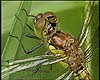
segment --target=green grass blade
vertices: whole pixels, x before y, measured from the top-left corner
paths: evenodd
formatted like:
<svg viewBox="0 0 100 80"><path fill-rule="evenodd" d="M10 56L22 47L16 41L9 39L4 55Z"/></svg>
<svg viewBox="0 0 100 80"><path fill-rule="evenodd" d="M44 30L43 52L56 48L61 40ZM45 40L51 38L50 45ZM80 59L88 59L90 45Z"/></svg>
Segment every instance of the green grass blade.
<svg viewBox="0 0 100 80"><path fill-rule="evenodd" d="M18 45L19 47L19 42L13 38L9 36L6 43L5 47L2 54L2 61L8 60L12 60L13 61L17 53ZM26 21L27 23L28 18L23 10L22 11L23 8L27 10L27 13L31 12L30 11L31 6L31 2L20 2L20 5L16 14L23 22L24 26L25 26ZM10 34L15 35L20 37L18 38L21 38L23 33L22 29L21 31L21 26L19 22L16 18L16 16L12 26L12 30L11 30ZM6 64L1 64L4 65Z"/></svg>

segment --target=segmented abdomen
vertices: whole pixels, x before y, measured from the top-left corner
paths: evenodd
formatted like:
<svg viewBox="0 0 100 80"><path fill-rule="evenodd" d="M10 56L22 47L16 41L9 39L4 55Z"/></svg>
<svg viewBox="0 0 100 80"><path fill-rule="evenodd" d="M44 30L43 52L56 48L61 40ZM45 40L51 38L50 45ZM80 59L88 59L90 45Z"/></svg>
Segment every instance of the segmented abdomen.
<svg viewBox="0 0 100 80"><path fill-rule="evenodd" d="M74 76L74 80L91 80L90 73L89 75L88 71L83 67L81 68L76 72L74 74L75 78Z"/></svg>
<svg viewBox="0 0 100 80"><path fill-rule="evenodd" d="M76 80L91 80L90 76L87 70L82 66L85 62L86 59L85 58L84 52L82 50L79 46L79 42L72 37L68 33L60 32L62 31L57 31L52 37L49 41L50 45L49 43L49 50L54 54L61 54L60 58L61 57L67 57L67 59L63 62L65 62L69 65L70 69L70 70L74 72L74 74L77 74L78 75L78 79ZM50 48L51 45L53 48ZM76 76L75 78L77 78Z"/></svg>

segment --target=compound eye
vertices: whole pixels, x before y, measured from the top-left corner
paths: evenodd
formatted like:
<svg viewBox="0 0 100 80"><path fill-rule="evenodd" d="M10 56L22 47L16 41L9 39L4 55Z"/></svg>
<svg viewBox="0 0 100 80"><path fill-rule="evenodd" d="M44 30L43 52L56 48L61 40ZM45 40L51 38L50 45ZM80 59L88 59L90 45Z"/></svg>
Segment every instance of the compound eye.
<svg viewBox="0 0 100 80"><path fill-rule="evenodd" d="M34 23L36 23L38 19L42 18L43 14L39 13L41 14L38 14L34 19Z"/></svg>

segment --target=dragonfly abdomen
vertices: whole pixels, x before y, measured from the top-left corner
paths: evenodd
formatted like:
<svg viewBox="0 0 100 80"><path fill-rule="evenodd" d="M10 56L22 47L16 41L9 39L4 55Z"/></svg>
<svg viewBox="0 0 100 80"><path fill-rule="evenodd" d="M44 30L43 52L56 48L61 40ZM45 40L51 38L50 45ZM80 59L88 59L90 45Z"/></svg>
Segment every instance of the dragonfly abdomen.
<svg viewBox="0 0 100 80"><path fill-rule="evenodd" d="M61 54L60 58L61 57L67 57L65 61L63 62L66 62L69 66L70 70L77 74L79 74L79 80L90 80L90 77L88 71L85 69L84 71L84 67L80 66L85 62L85 56L82 50L79 46L79 42L72 37L68 33L60 32L62 31L58 31L50 38L49 43L49 50L54 54Z"/></svg>
<svg viewBox="0 0 100 80"><path fill-rule="evenodd" d="M91 80L91 79L90 75L86 69L87 68L85 68L82 66L73 74L77 76L73 78L75 79L73 80Z"/></svg>

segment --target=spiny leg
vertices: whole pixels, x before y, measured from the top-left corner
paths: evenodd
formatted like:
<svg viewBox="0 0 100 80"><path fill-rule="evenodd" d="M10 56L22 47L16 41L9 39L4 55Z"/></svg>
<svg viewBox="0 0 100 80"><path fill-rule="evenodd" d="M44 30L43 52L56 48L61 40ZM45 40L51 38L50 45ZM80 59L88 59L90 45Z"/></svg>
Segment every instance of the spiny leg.
<svg viewBox="0 0 100 80"><path fill-rule="evenodd" d="M41 42L31 49L29 50L25 50L25 49L21 41L18 37L19 36L8 35L18 40L22 47L25 53L28 54L34 51L40 47L45 43L43 42Z"/></svg>
<svg viewBox="0 0 100 80"><path fill-rule="evenodd" d="M23 32L24 30L24 26L22 21L15 13L15 16L19 22L21 26ZM28 28L34 32L34 28L33 30L29 25L25 23L25 26L29 27Z"/></svg>
<svg viewBox="0 0 100 80"><path fill-rule="evenodd" d="M22 10L24 11L27 17L31 17L29 16L33 17L37 17L36 16L30 15L28 14L26 9L23 8ZM33 29L27 24L26 24L30 30L34 31L34 29Z"/></svg>
<svg viewBox="0 0 100 80"><path fill-rule="evenodd" d="M28 14L26 9L23 8L22 10L25 12L26 16L31 17L35 17L37 16L31 15Z"/></svg>
<svg viewBox="0 0 100 80"><path fill-rule="evenodd" d="M40 38L34 35L32 35L29 33L25 35L27 37L33 39L42 40Z"/></svg>
<svg viewBox="0 0 100 80"><path fill-rule="evenodd" d="M31 35L29 32L27 35L26 33L26 37L34 39L41 40L40 38L35 35ZM34 29L32 29L28 24L26 24L30 30L32 30L34 33Z"/></svg>
<svg viewBox="0 0 100 80"><path fill-rule="evenodd" d="M25 49L22 43L18 37L19 36L8 35L17 39L21 45L25 53L27 53L27 54L32 52L38 48L43 45L43 42L41 42L31 49L27 51ZM20 23L21 26L23 31L24 31L22 20L16 15L15 16ZM33 38L36 39L40 39L36 36L34 36L30 35L32 36L27 35L27 37ZM29 27L28 24L27 26ZM31 29L31 28L30 27L30 29Z"/></svg>
<svg viewBox="0 0 100 80"><path fill-rule="evenodd" d="M26 24L29 29L34 32L34 29L32 28L27 24Z"/></svg>
<svg viewBox="0 0 100 80"><path fill-rule="evenodd" d="M24 31L23 24L22 20L15 14L15 16L20 23L22 30L23 31ZM27 35L26 37L32 38L40 40L40 38L35 35ZM34 29L32 28L27 24L26 25L30 30L34 32ZM24 10L26 13L28 15L25 9Z"/></svg>

